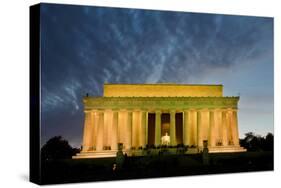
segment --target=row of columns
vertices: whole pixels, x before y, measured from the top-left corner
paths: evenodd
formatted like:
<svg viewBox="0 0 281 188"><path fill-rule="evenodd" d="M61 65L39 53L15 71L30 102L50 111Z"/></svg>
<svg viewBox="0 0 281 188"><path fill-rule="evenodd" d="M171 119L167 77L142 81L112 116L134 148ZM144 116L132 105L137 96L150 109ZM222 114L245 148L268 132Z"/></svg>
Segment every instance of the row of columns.
<svg viewBox="0 0 281 188"><path fill-rule="evenodd" d="M125 149L129 149L133 147L137 148L140 147L145 147L148 142L148 112L144 111L129 111L123 110L119 111L111 110L100 111L96 110L85 111L85 120L83 142L83 151L90 151L94 150L98 151L107 150L118 150L118 143L123 143ZM237 110L233 109L221 110L222 109L212 110L213 109L197 110L183 110L183 144L186 145L203 147L203 140L207 140L210 147L219 146L223 146L234 145L239 146L238 128L237 121ZM169 132L170 140L170 145L177 145L176 140L176 111L173 110L169 112L170 114L170 128ZM161 110L155 112L155 145L157 146L161 145Z"/></svg>

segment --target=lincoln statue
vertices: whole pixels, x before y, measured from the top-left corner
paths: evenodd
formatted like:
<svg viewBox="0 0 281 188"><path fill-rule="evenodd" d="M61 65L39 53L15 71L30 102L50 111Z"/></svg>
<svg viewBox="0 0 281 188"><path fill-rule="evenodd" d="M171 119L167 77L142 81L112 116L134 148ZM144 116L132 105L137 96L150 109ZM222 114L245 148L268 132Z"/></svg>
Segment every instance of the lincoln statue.
<svg viewBox="0 0 281 188"><path fill-rule="evenodd" d="M116 156L118 149L122 146L121 150L129 156L145 155L147 148L151 148L160 149L164 146L171 148L171 152L178 146L185 146L185 154L197 153L203 151L203 142L208 142L208 149L210 153L227 152L242 152L247 150L239 146L238 112L237 114L239 97L229 97L223 96L223 85L202 85L180 84L168 84L104 84L103 96L86 96L83 98L85 119L83 132L82 151L72 158L88 158L111 157Z"/></svg>

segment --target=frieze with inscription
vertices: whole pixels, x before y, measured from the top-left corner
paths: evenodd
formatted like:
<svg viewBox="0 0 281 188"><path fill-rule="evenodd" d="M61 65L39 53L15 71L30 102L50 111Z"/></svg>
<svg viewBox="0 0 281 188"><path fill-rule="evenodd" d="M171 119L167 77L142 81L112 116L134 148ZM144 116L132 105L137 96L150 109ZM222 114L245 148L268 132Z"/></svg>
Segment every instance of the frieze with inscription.
<svg viewBox="0 0 281 188"><path fill-rule="evenodd" d="M121 108L130 109L157 109L191 109L196 108L194 109L209 108L237 108L238 100L239 102L239 97L85 97L83 100L86 109L123 109Z"/></svg>

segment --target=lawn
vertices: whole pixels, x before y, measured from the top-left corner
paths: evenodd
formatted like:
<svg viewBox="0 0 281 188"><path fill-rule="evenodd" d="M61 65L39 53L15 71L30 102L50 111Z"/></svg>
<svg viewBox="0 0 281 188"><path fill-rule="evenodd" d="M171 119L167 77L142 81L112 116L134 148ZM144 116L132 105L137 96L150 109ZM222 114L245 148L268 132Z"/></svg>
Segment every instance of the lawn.
<svg viewBox="0 0 281 188"><path fill-rule="evenodd" d="M264 171L273 170L273 152L246 152L244 153L231 153L209 154L209 165L203 164L201 154L185 155L169 155L157 156L133 157L128 157L125 161L122 168L113 171L113 165L115 162L115 158L85 159L76 159L54 160L42 162L42 184L51 184L75 182L94 181L130 179L142 178L165 177L175 176L198 175L203 174L226 173L246 172L259 171Z"/></svg>

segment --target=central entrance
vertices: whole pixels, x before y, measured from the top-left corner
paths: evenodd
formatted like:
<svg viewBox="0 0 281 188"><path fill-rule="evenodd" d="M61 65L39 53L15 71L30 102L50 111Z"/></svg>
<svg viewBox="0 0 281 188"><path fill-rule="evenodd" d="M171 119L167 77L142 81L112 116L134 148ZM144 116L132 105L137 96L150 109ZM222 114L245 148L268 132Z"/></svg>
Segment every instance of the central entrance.
<svg viewBox="0 0 281 188"><path fill-rule="evenodd" d="M162 113L161 116L161 137L164 136L165 136L166 132L169 136L170 134L170 114L168 113Z"/></svg>
<svg viewBox="0 0 281 188"><path fill-rule="evenodd" d="M177 113L175 113L175 119L176 141L176 145L181 144L183 144L183 113L181 112ZM155 145L155 130L156 124L155 122L156 118L156 114L154 113L148 113L148 145L150 146ZM161 135L161 138L166 135L170 136L170 132L171 120L170 113L162 113L161 116L161 127L160 125L161 131L160 130Z"/></svg>

